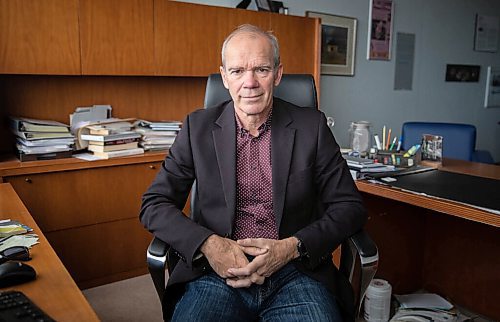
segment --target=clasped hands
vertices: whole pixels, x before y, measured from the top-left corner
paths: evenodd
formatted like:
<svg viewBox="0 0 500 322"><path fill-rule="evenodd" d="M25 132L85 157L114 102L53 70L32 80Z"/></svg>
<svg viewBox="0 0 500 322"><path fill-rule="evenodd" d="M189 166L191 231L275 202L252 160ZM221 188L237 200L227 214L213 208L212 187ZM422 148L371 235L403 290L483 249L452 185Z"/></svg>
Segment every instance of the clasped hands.
<svg viewBox="0 0 500 322"><path fill-rule="evenodd" d="M294 237L278 240L259 238L244 239L236 241L216 235L211 235L202 245L200 249L207 259L213 270L220 276L226 280L227 285L235 288L248 287L254 284L263 284L265 279L281 268L293 259L299 256L297 249L298 239ZM246 255L254 256L253 260L249 261Z"/></svg>

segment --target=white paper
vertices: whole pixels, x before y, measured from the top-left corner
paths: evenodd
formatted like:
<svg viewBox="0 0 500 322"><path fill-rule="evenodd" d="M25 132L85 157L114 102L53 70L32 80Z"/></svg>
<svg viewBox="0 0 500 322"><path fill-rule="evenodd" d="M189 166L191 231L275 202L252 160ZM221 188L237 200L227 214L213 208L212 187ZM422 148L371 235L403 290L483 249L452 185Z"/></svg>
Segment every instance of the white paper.
<svg viewBox="0 0 500 322"><path fill-rule="evenodd" d="M417 294L399 295L394 295L399 302L402 308L418 308L441 309L448 310L454 307L453 305L439 295L431 293L415 293Z"/></svg>

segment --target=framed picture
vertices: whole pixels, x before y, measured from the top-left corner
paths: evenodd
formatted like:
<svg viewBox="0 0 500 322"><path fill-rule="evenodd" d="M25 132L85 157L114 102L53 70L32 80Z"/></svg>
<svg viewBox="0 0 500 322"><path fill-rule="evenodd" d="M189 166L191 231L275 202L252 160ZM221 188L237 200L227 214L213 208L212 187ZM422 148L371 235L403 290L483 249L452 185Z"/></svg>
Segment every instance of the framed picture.
<svg viewBox="0 0 500 322"><path fill-rule="evenodd" d="M392 29L392 25L394 10L394 5L393 0L370 0L368 30L367 59L378 60L391 60Z"/></svg>
<svg viewBox="0 0 500 322"><path fill-rule="evenodd" d="M489 66L487 73L487 78L485 98L484 107L488 108L489 107L500 107L500 66Z"/></svg>
<svg viewBox="0 0 500 322"><path fill-rule="evenodd" d="M332 75L354 76L355 49L356 43L357 19L348 17L327 14L309 11L305 13L309 17L316 17L321 18L321 24L322 28L321 37L321 74Z"/></svg>
<svg viewBox="0 0 500 322"><path fill-rule="evenodd" d="M258 11L271 11L272 7L270 1L266 0L255 0Z"/></svg>

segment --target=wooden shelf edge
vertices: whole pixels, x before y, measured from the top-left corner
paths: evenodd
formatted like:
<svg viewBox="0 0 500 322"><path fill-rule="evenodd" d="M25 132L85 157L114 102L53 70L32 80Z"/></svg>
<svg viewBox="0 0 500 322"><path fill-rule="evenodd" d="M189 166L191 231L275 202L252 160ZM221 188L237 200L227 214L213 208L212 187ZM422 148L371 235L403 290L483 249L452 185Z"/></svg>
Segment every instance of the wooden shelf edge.
<svg viewBox="0 0 500 322"><path fill-rule="evenodd" d="M500 227L500 216L493 213L459 203L457 202L420 195L381 185L375 184L359 180L361 181L355 181L359 191L373 195L390 199L421 207L454 216L489 225L496 227Z"/></svg>
<svg viewBox="0 0 500 322"><path fill-rule="evenodd" d="M5 157L0 160L0 178L10 176L29 174L43 173L64 171L88 169L95 168L134 164L163 161L167 153L165 152L147 152L144 154L103 160L91 161L87 161L75 158L68 158L52 160L22 162L12 156Z"/></svg>

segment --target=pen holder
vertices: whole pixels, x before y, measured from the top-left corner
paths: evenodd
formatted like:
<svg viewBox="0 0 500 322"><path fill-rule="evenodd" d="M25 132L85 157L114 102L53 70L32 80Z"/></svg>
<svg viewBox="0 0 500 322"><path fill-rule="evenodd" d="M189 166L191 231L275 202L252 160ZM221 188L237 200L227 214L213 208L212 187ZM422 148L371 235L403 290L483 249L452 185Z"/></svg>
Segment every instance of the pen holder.
<svg viewBox="0 0 500 322"><path fill-rule="evenodd" d="M377 162L381 163L385 165L393 165L399 167L410 167L415 165L420 162L421 154L419 150L415 155L407 157L403 156L407 151L400 151L398 152L394 150L378 150L375 158Z"/></svg>

